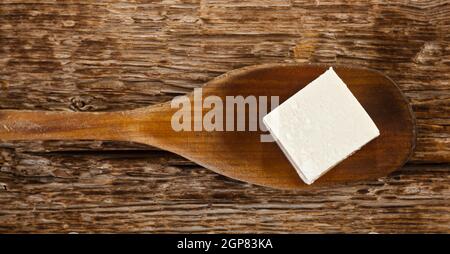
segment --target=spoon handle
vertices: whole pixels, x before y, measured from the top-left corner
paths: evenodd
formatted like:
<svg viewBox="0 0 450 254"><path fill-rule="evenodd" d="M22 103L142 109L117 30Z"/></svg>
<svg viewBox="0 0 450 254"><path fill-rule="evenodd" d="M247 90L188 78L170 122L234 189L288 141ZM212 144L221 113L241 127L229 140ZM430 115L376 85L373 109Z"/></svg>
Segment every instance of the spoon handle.
<svg viewBox="0 0 450 254"><path fill-rule="evenodd" d="M63 112L41 111L0 110L0 140L96 140L128 140L133 134L133 117L128 111L118 112Z"/></svg>

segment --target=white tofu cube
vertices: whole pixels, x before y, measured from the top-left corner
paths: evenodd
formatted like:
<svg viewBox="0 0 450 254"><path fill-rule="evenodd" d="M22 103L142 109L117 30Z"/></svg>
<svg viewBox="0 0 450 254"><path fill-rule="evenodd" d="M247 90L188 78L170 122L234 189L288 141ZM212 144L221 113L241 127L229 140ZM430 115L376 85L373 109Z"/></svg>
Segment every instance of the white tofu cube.
<svg viewBox="0 0 450 254"><path fill-rule="evenodd" d="M358 101L331 67L327 71L280 105L264 117L263 121L267 128L289 160L293 165L302 179L307 184L311 184L337 164L358 150L367 143L379 135L379 131L375 124Z"/></svg>

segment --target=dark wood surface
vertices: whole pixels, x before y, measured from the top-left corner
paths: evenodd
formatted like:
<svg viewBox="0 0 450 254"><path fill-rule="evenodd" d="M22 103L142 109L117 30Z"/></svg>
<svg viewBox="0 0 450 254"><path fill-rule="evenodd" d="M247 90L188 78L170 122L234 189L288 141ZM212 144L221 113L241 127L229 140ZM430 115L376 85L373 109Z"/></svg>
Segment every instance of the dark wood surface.
<svg viewBox="0 0 450 254"><path fill-rule="evenodd" d="M113 111L136 108L170 100L173 96L186 93L215 77L232 69L255 64L304 62L360 65L382 71L397 83L410 101L417 119L418 137L415 151L409 163L391 176L376 180L333 187L322 187L306 191L280 191L248 185L220 176L172 154L138 144L106 141L37 141L5 142L0 145L0 232L449 232L450 226L450 165L450 53L450 1L391 2L359 1L348 3L337 1L226 1L96 2L10 1L0 2L0 109L22 109L80 111Z"/></svg>

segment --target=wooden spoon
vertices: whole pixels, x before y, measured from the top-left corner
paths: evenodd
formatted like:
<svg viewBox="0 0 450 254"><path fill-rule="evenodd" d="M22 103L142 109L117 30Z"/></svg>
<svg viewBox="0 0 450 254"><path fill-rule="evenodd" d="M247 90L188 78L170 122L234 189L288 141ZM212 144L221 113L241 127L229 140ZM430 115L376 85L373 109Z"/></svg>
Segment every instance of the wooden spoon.
<svg viewBox="0 0 450 254"><path fill-rule="evenodd" d="M171 108L171 103L167 103L121 112L67 112L21 111L6 110L0 111L0 140L110 140L139 142L173 152L209 169L232 178L255 184L283 189L293 189L306 187L275 142L265 143L260 142L261 131L173 131L171 124L171 118L178 108ZM380 129L381 135L335 167L313 184L312 186L372 179L382 177L401 167L411 155L415 142L415 121L410 106L401 92L391 79L377 71L355 67L335 66L335 70L348 86ZM269 65L252 66L232 71L220 76L209 82L203 88L203 97L214 95L223 98L227 96L279 96L280 103L298 91L325 71L328 66L320 65L285 64L272 64ZM197 106L193 106L191 111L200 110ZM203 109L204 114L209 110Z"/></svg>

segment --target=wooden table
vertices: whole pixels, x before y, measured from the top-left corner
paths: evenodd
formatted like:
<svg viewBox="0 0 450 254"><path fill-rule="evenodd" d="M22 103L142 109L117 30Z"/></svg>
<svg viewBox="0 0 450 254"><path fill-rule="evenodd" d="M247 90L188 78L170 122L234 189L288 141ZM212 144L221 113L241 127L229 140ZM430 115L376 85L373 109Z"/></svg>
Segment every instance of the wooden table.
<svg viewBox="0 0 450 254"><path fill-rule="evenodd" d="M97 1L73 1L1 0L0 8L0 109L62 110L71 111L111 111L131 109L170 100L174 96L186 93L224 72L244 66L263 63L300 62L349 64L374 68L390 76L402 89L412 104L417 119L418 137L414 155L404 168L390 176L374 181L302 191L280 191L241 183L213 173L173 154L137 144L87 141L65 142L58 141L0 143L0 232L281 232L450 232L450 1L353 1L241 0Z"/></svg>

